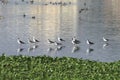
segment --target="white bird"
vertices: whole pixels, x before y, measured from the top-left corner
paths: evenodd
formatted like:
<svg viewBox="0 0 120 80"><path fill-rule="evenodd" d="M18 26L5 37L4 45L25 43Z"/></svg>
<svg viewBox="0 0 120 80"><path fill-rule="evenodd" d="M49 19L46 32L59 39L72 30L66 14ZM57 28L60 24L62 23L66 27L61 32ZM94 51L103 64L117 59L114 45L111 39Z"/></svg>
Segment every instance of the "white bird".
<svg viewBox="0 0 120 80"><path fill-rule="evenodd" d="M74 44L76 44L74 40L72 40L72 44L76 45Z"/></svg>
<svg viewBox="0 0 120 80"><path fill-rule="evenodd" d="M57 45L62 45L62 43L59 43L55 41L54 44Z"/></svg>
<svg viewBox="0 0 120 80"><path fill-rule="evenodd" d="M33 42L41 42L38 40L34 38L36 37L33 37Z"/></svg>
<svg viewBox="0 0 120 80"><path fill-rule="evenodd" d="M105 42L109 41L109 40L103 37L103 41L105 41Z"/></svg>
<svg viewBox="0 0 120 80"><path fill-rule="evenodd" d="M88 40L85 42L90 45L94 44L94 43Z"/></svg>
<svg viewBox="0 0 120 80"><path fill-rule="evenodd" d="M65 40L59 37L58 36L58 41L61 41L59 42L64 41L65 41Z"/></svg>
<svg viewBox="0 0 120 80"><path fill-rule="evenodd" d="M54 41L52 41L49 39L46 41L50 44L54 43Z"/></svg>
<svg viewBox="0 0 120 80"><path fill-rule="evenodd" d="M35 42L29 39L28 38L28 43L35 43Z"/></svg>
<svg viewBox="0 0 120 80"><path fill-rule="evenodd" d="M17 40L18 44L25 44L25 42L21 41L19 37Z"/></svg>
<svg viewBox="0 0 120 80"><path fill-rule="evenodd" d="M81 42L74 37L72 39L72 44L75 44L73 45L78 44Z"/></svg>

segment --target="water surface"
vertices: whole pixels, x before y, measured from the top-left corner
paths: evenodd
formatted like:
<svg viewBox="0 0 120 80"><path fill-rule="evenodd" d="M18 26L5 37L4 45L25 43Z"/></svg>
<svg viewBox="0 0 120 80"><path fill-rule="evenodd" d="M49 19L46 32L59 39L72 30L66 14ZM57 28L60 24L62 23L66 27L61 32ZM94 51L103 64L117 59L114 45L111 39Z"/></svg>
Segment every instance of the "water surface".
<svg viewBox="0 0 120 80"><path fill-rule="evenodd" d="M108 62L120 60L120 48L119 50L120 44L120 25L119 27L120 21L120 12L119 0L88 0L64 0L68 4L66 5L54 5L48 4L50 1L48 0L44 1L40 0L33 0L36 1L32 4L29 3L29 0L24 2L20 0L13 0L8 2L8 4L4 5L0 2L0 16L4 16L3 17L0 21L0 54L5 53L8 55L18 55L20 54L27 55L31 56L46 55L54 57L64 57L62 56L80 58L94 60L106 62ZM57 46L53 45L47 43L47 39L54 40L52 41L57 41L57 37L61 37L66 40L64 41L66 42L62 42L62 49L59 50ZM34 44L29 44L27 41L28 38L32 39L33 36L41 42ZM71 42L73 36L74 36L82 42L78 45L74 46ZM19 45L16 40L19 38L24 41L27 43L24 45ZM90 45L86 44L86 43L87 38L88 39L96 44L90 46ZM102 39L103 36L109 39L109 41L108 42L104 42ZM85 10L80 13L78 12L82 9L85 9L88 8L88 10ZM75 47L77 46L78 50L74 51ZM31 18L35 15L35 19ZM61 0L54 0L58 2ZM36 46L35 50L32 48ZM106 43L110 45L106 46L105 45L107 44ZM47 3L47 4L49 5L43 5ZM25 17L22 15L26 15ZM71 4L68 3L71 2Z"/></svg>

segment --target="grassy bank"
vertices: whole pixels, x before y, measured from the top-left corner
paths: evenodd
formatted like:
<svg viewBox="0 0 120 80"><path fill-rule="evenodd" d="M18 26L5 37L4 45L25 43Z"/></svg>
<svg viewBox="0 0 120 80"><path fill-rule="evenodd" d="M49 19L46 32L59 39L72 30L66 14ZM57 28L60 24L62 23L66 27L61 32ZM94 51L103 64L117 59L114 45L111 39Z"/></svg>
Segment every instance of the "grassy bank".
<svg viewBox="0 0 120 80"><path fill-rule="evenodd" d="M5 55L1 55L3 56L0 56L0 80L119 80L120 78L120 61L116 62L108 63L96 62L94 61L84 60L72 58L65 58L67 57L59 58L54 58L43 56L34 57L18 56L12 56L6 57Z"/></svg>

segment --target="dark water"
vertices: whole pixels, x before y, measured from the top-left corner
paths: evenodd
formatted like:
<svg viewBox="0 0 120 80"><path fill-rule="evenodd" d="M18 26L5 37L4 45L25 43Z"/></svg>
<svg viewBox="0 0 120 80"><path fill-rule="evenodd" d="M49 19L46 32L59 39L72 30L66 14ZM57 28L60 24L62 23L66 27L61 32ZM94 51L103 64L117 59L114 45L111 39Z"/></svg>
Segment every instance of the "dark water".
<svg viewBox="0 0 120 80"><path fill-rule="evenodd" d="M110 62L120 60L120 29L120 25L119 27L120 21L120 11L119 0L65 0L64 1L67 4L63 5L54 5L48 4L51 1L47 0L34 0L33 4L29 3L29 0L25 0L23 3L22 0L9 0L7 4L4 4L0 3L0 35L1 33L0 40L0 54L5 53L8 55L18 55L20 54L32 56L43 55L48 55L54 57L58 56L59 57L65 56L79 58L94 60L106 62ZM47 39L54 40L52 41L57 41L58 36L63 38L66 42L62 42L62 48L59 49L59 46L52 45L47 43ZM77 47L72 44L71 41L73 36L76 36L81 42ZM32 39L33 36L41 42L34 44L30 44L26 42L28 38ZM19 45L17 42L17 38L19 38L24 41L27 43L24 45ZM96 44L90 46L90 45L86 44L86 43L87 38L88 39ZM109 40L108 42L103 42L102 37L108 38ZM52 0L52 2L56 2L55 1L59 2L61 0ZM80 13L78 12L82 9L86 9L88 10L84 10ZM105 46L106 43L110 45ZM35 17L35 19L33 18L31 17ZM32 48L37 47L34 49ZM46 5L47 2L48 5ZM25 18L24 16L25 13Z"/></svg>

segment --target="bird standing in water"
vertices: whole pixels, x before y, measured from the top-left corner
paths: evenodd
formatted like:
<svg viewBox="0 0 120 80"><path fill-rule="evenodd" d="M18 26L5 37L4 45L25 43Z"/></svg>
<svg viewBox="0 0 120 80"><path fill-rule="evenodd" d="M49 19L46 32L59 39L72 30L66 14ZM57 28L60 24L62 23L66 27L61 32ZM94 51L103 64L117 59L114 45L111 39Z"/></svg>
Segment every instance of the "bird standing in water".
<svg viewBox="0 0 120 80"><path fill-rule="evenodd" d="M18 44L25 44L25 42L21 41L19 37L17 40Z"/></svg>
<svg viewBox="0 0 120 80"><path fill-rule="evenodd" d="M50 44L54 43L54 41L52 41L49 39L46 41Z"/></svg>
<svg viewBox="0 0 120 80"><path fill-rule="evenodd" d="M64 41L66 40L61 39L63 38L58 37L58 41L61 41L59 42Z"/></svg>
<svg viewBox="0 0 120 80"><path fill-rule="evenodd" d="M28 43L35 43L35 42L29 39L28 38Z"/></svg>
<svg viewBox="0 0 120 80"><path fill-rule="evenodd" d="M41 42L38 40L34 38L36 37L33 37L33 41L34 43L37 42Z"/></svg>
<svg viewBox="0 0 120 80"><path fill-rule="evenodd" d="M90 45L93 45L94 43L88 40L85 42Z"/></svg>
<svg viewBox="0 0 120 80"><path fill-rule="evenodd" d="M81 42L74 37L72 39L72 44L75 44L73 45L78 44Z"/></svg>
<svg viewBox="0 0 120 80"><path fill-rule="evenodd" d="M109 41L109 40L103 37L103 41L105 42Z"/></svg>

